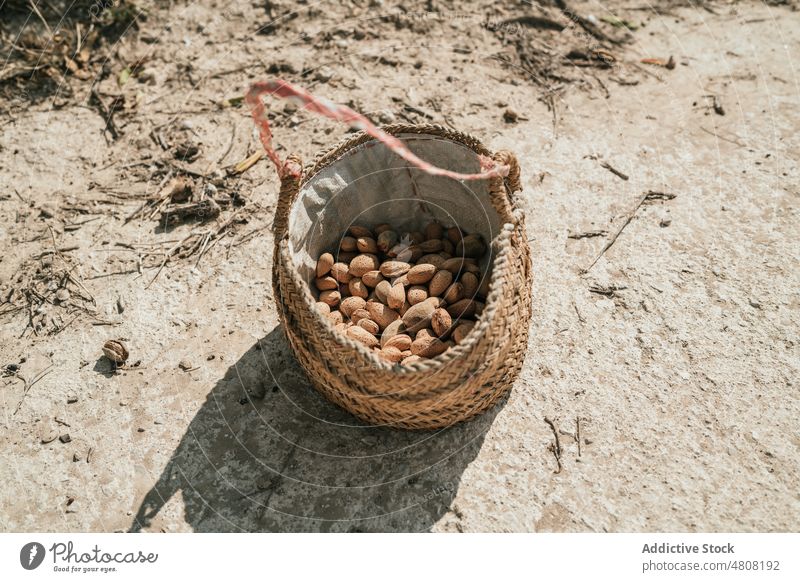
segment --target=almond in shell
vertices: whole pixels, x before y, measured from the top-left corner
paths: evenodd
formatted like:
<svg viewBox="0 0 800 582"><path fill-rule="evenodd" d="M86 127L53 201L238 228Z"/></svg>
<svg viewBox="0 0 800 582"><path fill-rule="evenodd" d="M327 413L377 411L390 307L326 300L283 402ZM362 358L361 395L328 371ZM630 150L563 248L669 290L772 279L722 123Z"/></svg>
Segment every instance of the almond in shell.
<svg viewBox="0 0 800 582"><path fill-rule="evenodd" d="M382 303L372 302L366 303L366 308L370 315L370 319L376 322L382 330L390 324L400 318L399 314L395 311Z"/></svg>
<svg viewBox="0 0 800 582"><path fill-rule="evenodd" d="M388 295L387 299L387 303L389 307L396 310L401 309L405 300L405 288L400 284L395 283L391 288Z"/></svg>
<svg viewBox="0 0 800 582"><path fill-rule="evenodd" d="M430 281L435 274L437 270L436 266L431 264L418 264L411 268L407 273L407 277L410 284L415 285L424 284Z"/></svg>
<svg viewBox="0 0 800 582"><path fill-rule="evenodd" d="M452 324L452 318L446 310L442 308L438 308L433 313L431 321L431 326L435 335L441 338L447 336L450 331Z"/></svg>
<svg viewBox="0 0 800 582"><path fill-rule="evenodd" d="M337 290L327 290L320 292L319 300L327 304L331 307L334 307L338 305L341 299L341 293Z"/></svg>
<svg viewBox="0 0 800 582"><path fill-rule="evenodd" d="M347 336L352 339L360 342L370 348L376 347L379 343L377 338L362 327L356 325L351 327L347 328L346 333Z"/></svg>
<svg viewBox="0 0 800 582"><path fill-rule="evenodd" d="M442 269L436 272L429 283L428 290L430 296L441 296L450 286L453 280L453 275L450 271Z"/></svg>
<svg viewBox="0 0 800 582"><path fill-rule="evenodd" d="M339 246L340 252L353 252L357 251L357 241L355 237L346 236L341 239Z"/></svg>
<svg viewBox="0 0 800 582"><path fill-rule="evenodd" d="M348 288L351 295L365 299L369 296L369 290L367 286L363 283L362 279L357 277L350 280Z"/></svg>
<svg viewBox="0 0 800 582"><path fill-rule="evenodd" d="M377 255L365 253L364 254L360 254L353 258L349 266L349 272L352 276L361 277L368 272L378 269L380 264Z"/></svg>
<svg viewBox="0 0 800 582"><path fill-rule="evenodd" d="M383 348L391 347L395 347L401 351L410 350L413 339L409 335L401 333L399 333L390 337L384 344L383 340L381 343Z"/></svg>
<svg viewBox="0 0 800 582"><path fill-rule="evenodd" d="M411 346L412 354L427 358L431 358L437 356L446 351L448 346L443 342L437 338L433 337L424 337L415 339Z"/></svg>
<svg viewBox="0 0 800 582"><path fill-rule="evenodd" d="M319 278L327 275L330 271L335 261L331 253L323 253L320 257L317 262L316 269L316 276Z"/></svg>
<svg viewBox="0 0 800 582"><path fill-rule="evenodd" d="M378 247L377 243L374 238L368 237L361 237L357 239L357 247L361 253L378 254Z"/></svg>
<svg viewBox="0 0 800 582"><path fill-rule="evenodd" d="M323 277L315 279L315 285L317 289L321 291L330 290L338 290L339 284L337 280L330 276L323 276Z"/></svg>
<svg viewBox="0 0 800 582"><path fill-rule="evenodd" d="M404 261L385 261L380 267L380 271L383 276L388 278L392 278L401 276L408 272L411 268L410 264Z"/></svg>
<svg viewBox="0 0 800 582"><path fill-rule="evenodd" d="M469 321L464 321L457 326L452 333L452 337L456 344L462 343L464 339L475 326L475 322Z"/></svg>
<svg viewBox="0 0 800 582"><path fill-rule="evenodd" d="M345 298L341 302L340 309L343 314L349 318L351 317L352 313L359 309L363 309L366 305L366 300L360 297L353 296Z"/></svg>
<svg viewBox="0 0 800 582"><path fill-rule="evenodd" d="M371 288L375 288L384 278L381 274L379 270L373 270L364 274L361 278L364 284Z"/></svg>
<svg viewBox="0 0 800 582"><path fill-rule="evenodd" d="M410 305L414 305L423 301L428 298L428 291L425 286L419 285L415 285L410 287L407 293L407 300Z"/></svg>
<svg viewBox="0 0 800 582"><path fill-rule="evenodd" d="M357 326L361 327L373 335L377 335L379 333L380 329L377 323L367 318L363 318L358 321Z"/></svg>

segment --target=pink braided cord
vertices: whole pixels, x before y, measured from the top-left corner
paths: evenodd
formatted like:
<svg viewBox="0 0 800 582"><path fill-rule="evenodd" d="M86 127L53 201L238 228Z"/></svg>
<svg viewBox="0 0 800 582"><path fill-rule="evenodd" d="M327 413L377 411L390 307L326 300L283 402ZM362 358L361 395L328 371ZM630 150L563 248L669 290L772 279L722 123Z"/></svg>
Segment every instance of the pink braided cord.
<svg viewBox="0 0 800 582"><path fill-rule="evenodd" d="M255 123L259 130L261 142L267 155L276 167L281 178L288 174L299 178L301 168L289 161L283 162L272 147L272 136L261 95L266 94L289 100L305 109L337 121L341 121L357 129L362 130L383 143L398 155L413 165L432 175L443 176L458 180L476 180L508 175L509 167L498 163L486 156L480 155L481 173L464 174L437 167L417 157L401 140L377 127L365 117L346 106L337 104L325 98L316 97L305 90L280 79L272 79L267 81L253 83L245 97Z"/></svg>

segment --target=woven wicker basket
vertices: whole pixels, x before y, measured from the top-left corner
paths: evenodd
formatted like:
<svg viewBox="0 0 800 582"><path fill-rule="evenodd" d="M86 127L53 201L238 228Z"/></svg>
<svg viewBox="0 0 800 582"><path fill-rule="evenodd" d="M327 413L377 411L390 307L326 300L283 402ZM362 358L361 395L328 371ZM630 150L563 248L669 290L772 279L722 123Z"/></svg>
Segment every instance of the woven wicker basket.
<svg viewBox="0 0 800 582"><path fill-rule="evenodd" d="M284 329L290 345L315 388L327 398L368 423L410 429L437 429L465 420L490 408L509 391L521 368L526 351L531 310L531 265L523 213L515 205L513 193L520 190L518 162L510 152L490 153L476 138L436 125L392 125L381 129L404 140L415 137L435 139L440 148L450 147L489 157L510 167L508 178L492 177L486 183L488 206L497 216L492 218L500 227L491 244L491 281L485 309L474 329L463 342L437 358L403 366L389 364L362 345L335 331L329 321L314 308L315 298L309 285L311 276L298 267L292 248L308 238L304 233L290 233L291 213L302 203L298 194L324 169L347 162L348 156L365 147L382 147L367 134L358 134L319 156L314 163L304 168L300 176L286 175L282 180L274 227L273 287ZM468 196L455 202L460 205L471 203ZM354 218L361 211L355 205L352 210ZM290 161L303 167L295 155Z"/></svg>

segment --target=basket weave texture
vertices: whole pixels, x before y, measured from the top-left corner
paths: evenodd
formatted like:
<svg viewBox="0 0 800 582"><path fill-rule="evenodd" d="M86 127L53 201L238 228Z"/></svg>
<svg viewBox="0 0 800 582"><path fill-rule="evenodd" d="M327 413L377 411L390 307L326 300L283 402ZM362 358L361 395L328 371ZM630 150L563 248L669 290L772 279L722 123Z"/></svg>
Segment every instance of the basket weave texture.
<svg viewBox="0 0 800 582"><path fill-rule="evenodd" d="M410 125L398 124L382 128L389 134L422 134L461 144L510 168L509 177L489 178L490 199L503 227L492 243L493 264L489 294L484 311L472 331L462 343L435 358L404 366L390 364L362 345L335 331L329 320L314 309L315 299L307 283L300 275L292 259L287 232L290 211L302 186L321 169L335 163L346 152L372 139L366 134L357 134L317 157L298 177L288 175L283 177L274 224L273 289L283 327L290 345L314 387L328 399L370 424L409 429L438 429L466 420L490 408L508 393L522 366L527 347L529 322L531 317L531 264L523 214L514 201L514 192L520 191L519 166L513 154L504 150L493 155L474 137L436 125ZM297 156L290 156L290 162L302 166Z"/></svg>

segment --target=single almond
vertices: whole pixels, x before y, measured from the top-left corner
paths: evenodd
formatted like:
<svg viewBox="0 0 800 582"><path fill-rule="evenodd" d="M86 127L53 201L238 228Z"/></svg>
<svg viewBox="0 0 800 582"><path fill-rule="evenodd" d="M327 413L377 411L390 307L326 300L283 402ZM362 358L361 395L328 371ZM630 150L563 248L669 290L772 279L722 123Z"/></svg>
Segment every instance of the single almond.
<svg viewBox="0 0 800 582"><path fill-rule="evenodd" d="M433 239L431 240L426 240L416 245L423 253L435 253L439 252L443 250L443 245L441 239Z"/></svg>
<svg viewBox="0 0 800 582"><path fill-rule="evenodd" d="M477 277L481 277L481 272L480 268L476 263L470 262L467 259L464 264L464 271L469 272L476 275Z"/></svg>
<svg viewBox="0 0 800 582"><path fill-rule="evenodd" d="M321 291L330 290L334 289L338 290L339 284L336 279L330 276L323 276L323 277L315 279L314 283L317 289Z"/></svg>
<svg viewBox="0 0 800 582"><path fill-rule="evenodd" d="M435 335L442 339L444 339L450 331L452 324L452 318L446 310L442 308L438 308L434 312L431 319L431 326Z"/></svg>
<svg viewBox="0 0 800 582"><path fill-rule="evenodd" d="M357 309L351 313L350 318L353 322L357 324L362 319L369 319L370 315L368 311L364 308L360 308L362 309Z"/></svg>
<svg viewBox="0 0 800 582"><path fill-rule="evenodd" d="M358 325L347 328L346 335L352 339L360 342L370 348L377 346L379 342L375 336L363 328Z"/></svg>
<svg viewBox="0 0 800 582"><path fill-rule="evenodd" d="M379 356L390 362L394 363L398 363L404 359L404 357L401 351L395 347L384 347L379 351Z"/></svg>
<svg viewBox="0 0 800 582"><path fill-rule="evenodd" d="M456 282L451 284L445 292L443 298L447 304L452 304L464 298L463 286L460 282Z"/></svg>
<svg viewBox="0 0 800 582"><path fill-rule="evenodd" d="M409 270L407 274L408 280L412 285L424 284L430 281L435 274L437 270L436 266L431 264L420 264L416 265Z"/></svg>
<svg viewBox="0 0 800 582"><path fill-rule="evenodd" d="M431 280L428 286L428 292L430 296L441 296L450 286L453 280L453 275L450 271L442 269L436 272L436 273Z"/></svg>
<svg viewBox="0 0 800 582"><path fill-rule="evenodd" d="M354 296L345 298L341 301L340 309L345 316L350 317L354 311L365 308L366 302L363 298Z"/></svg>
<svg viewBox="0 0 800 582"><path fill-rule="evenodd" d="M373 232L378 236L384 232L392 229L391 225L390 225L386 223L382 223L374 227Z"/></svg>
<svg viewBox="0 0 800 582"><path fill-rule="evenodd" d="M470 299L463 299L447 307L447 311L454 320L473 317L475 314L476 302Z"/></svg>
<svg viewBox="0 0 800 582"><path fill-rule="evenodd" d="M426 240L441 239L444 234L444 228L438 221L434 221L429 223L425 226L424 233Z"/></svg>
<svg viewBox="0 0 800 582"><path fill-rule="evenodd" d="M377 335L379 333L380 329L377 323L367 318L363 318L358 321L357 326L361 327L373 335Z"/></svg>
<svg viewBox="0 0 800 582"><path fill-rule="evenodd" d="M375 294L378 300L383 303L387 303L389 294L391 292L392 286L390 282L386 280L382 280L384 281L379 282L375 288Z"/></svg>
<svg viewBox="0 0 800 582"><path fill-rule="evenodd" d="M402 351L409 350L411 346L413 340L410 336L406 334L399 333L390 337L385 343L382 340L381 343L383 348L390 347L394 347Z"/></svg>
<svg viewBox="0 0 800 582"><path fill-rule="evenodd" d="M320 292L319 300L329 305L330 307L334 307L338 305L341 299L341 293L337 290L326 290Z"/></svg>
<svg viewBox="0 0 800 582"><path fill-rule="evenodd" d="M357 277L350 280L348 287L350 295L360 297L366 299L369 295L369 291L368 287L364 284L362 279Z"/></svg>
<svg viewBox="0 0 800 582"><path fill-rule="evenodd" d="M431 304L434 309L445 306L445 302L442 298L433 296L429 296L424 302Z"/></svg>
<svg viewBox="0 0 800 582"><path fill-rule="evenodd" d="M361 253L378 254L378 247L377 243L374 238L368 237L361 237L357 239L357 247Z"/></svg>
<svg viewBox="0 0 800 582"><path fill-rule="evenodd" d="M371 230L363 226L359 225L351 225L348 230L351 236L357 239L363 237L373 237L373 234Z"/></svg>
<svg viewBox="0 0 800 582"><path fill-rule="evenodd" d="M445 263L445 259L441 255L437 253L430 253L422 256L417 262L417 264L429 264L433 265L438 269L443 268L443 264Z"/></svg>
<svg viewBox="0 0 800 582"><path fill-rule="evenodd" d="M407 329L413 333L429 326L433 312L438 306L427 300L426 300L410 307L403 316L403 321Z"/></svg>
<svg viewBox="0 0 800 582"><path fill-rule="evenodd" d="M415 285L410 287L407 293L407 300L410 305L414 305L423 301L428 298L428 289L424 286L419 285Z"/></svg>
<svg viewBox="0 0 800 582"><path fill-rule="evenodd" d="M457 275L464 270L464 259L461 257L454 257L445 261L441 268L447 270L453 274Z"/></svg>
<svg viewBox="0 0 800 582"><path fill-rule="evenodd" d="M432 330L429 328L423 328L418 331L415 335L415 340L419 339L428 338L432 338L436 337Z"/></svg>
<svg viewBox="0 0 800 582"><path fill-rule="evenodd" d="M331 253L323 253L320 257L317 262L316 269L316 274L317 278L323 277L329 273L335 261Z"/></svg>
<svg viewBox="0 0 800 582"><path fill-rule="evenodd" d="M377 241L377 246L382 252L386 253L395 246L398 242L398 236L396 232L392 230L386 230L381 232L378 236Z"/></svg>
<svg viewBox="0 0 800 582"><path fill-rule="evenodd" d="M412 354L428 358L434 357L441 354L447 349L447 345L436 337L424 337L415 340L412 344L411 348Z"/></svg>
<svg viewBox="0 0 800 582"><path fill-rule="evenodd" d="M344 320L342 313L339 310L329 312L328 319L336 326L340 325L338 324L343 324Z"/></svg>
<svg viewBox="0 0 800 582"><path fill-rule="evenodd" d="M406 262L410 261L414 254L411 249L411 245L406 242L402 242L397 244L391 248L386 253L389 257L397 259L399 261Z"/></svg>
<svg viewBox="0 0 800 582"><path fill-rule="evenodd" d="M398 319L392 322L383 329L383 333L381 335L381 345L383 346L388 345L388 343L393 337L397 335L405 332L405 327L401 319Z"/></svg>
<svg viewBox="0 0 800 582"><path fill-rule="evenodd" d="M375 288L384 278L381 274L379 270L373 270L364 274L361 278L364 284L371 288Z"/></svg>
<svg viewBox="0 0 800 582"><path fill-rule="evenodd" d="M330 306L326 303L319 301L315 303L315 307L319 312L320 314L324 316L328 316L331 312Z"/></svg>
<svg viewBox="0 0 800 582"><path fill-rule="evenodd" d="M411 266L409 263L402 261L385 261L380 267L381 274L385 277L392 278L402 276L410 270Z"/></svg>
<svg viewBox="0 0 800 582"><path fill-rule="evenodd" d="M404 287L400 284L395 283L392 287L388 295L387 299L387 303L389 307L396 310L401 308L405 300L405 291Z"/></svg>
<svg viewBox="0 0 800 582"><path fill-rule="evenodd" d="M355 252L357 249L357 241L355 237L346 236L341 239L339 246L339 250L343 252Z"/></svg>
<svg viewBox="0 0 800 582"><path fill-rule="evenodd" d="M485 254L486 248L481 236L478 234L471 234L464 237L463 240L456 244L456 255L465 257L480 258Z"/></svg>
<svg viewBox="0 0 800 582"><path fill-rule="evenodd" d="M337 281L341 283L348 283L353 275L349 271L349 267L346 263L338 262L331 266L332 267L330 272L332 277Z"/></svg>
<svg viewBox="0 0 800 582"><path fill-rule="evenodd" d="M368 272L378 269L380 264L377 256L373 254L368 254L360 254L354 258L352 260L349 265L349 272L352 276L361 277Z"/></svg>
<svg viewBox="0 0 800 582"><path fill-rule="evenodd" d="M398 313L387 306L380 303L371 302L366 304L366 308L370 315L370 318L378 324L381 329L385 329L392 322L399 319L400 317Z"/></svg>
<svg viewBox="0 0 800 582"><path fill-rule="evenodd" d="M456 344L462 343L464 339L475 326L475 322L471 321L463 321L453 330L452 337Z"/></svg>
<svg viewBox="0 0 800 582"><path fill-rule="evenodd" d="M475 274L468 272L462 274L460 281L463 287L464 297L470 299L474 297L477 293L479 286L479 282L477 277Z"/></svg>
<svg viewBox="0 0 800 582"><path fill-rule="evenodd" d="M454 226L447 229L446 235L448 239L455 245L459 244L462 238L462 233L459 228Z"/></svg>

